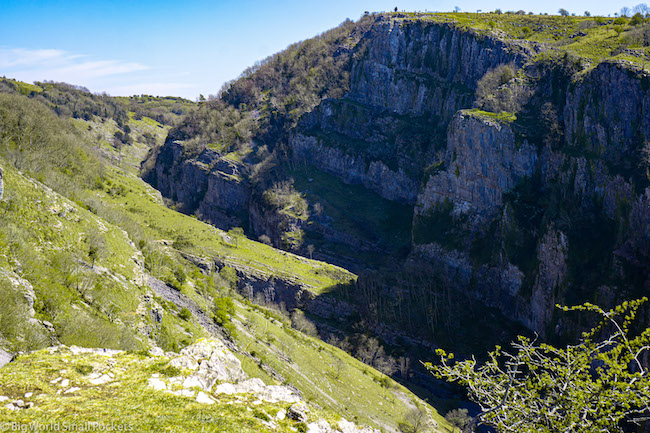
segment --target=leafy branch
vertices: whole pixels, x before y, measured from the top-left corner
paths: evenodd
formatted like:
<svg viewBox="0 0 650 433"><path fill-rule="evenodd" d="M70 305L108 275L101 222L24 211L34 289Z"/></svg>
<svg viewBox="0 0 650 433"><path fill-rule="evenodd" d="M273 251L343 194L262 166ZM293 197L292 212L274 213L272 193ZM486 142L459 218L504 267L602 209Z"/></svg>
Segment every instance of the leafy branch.
<svg viewBox="0 0 650 433"><path fill-rule="evenodd" d="M523 337L512 343L512 353L503 351L498 345L489 355L487 362L479 366L474 358L457 362L453 362L453 354L438 351L441 361L439 365L424 364L436 377L465 386L471 399L478 404L481 410L465 428L464 432L473 432L479 424L489 425L502 432L622 432L622 421L637 423L650 418L650 380L647 367L641 358L650 351L650 328L634 333L632 329L640 307L648 298L638 300L628 301L608 311L589 303L574 307L558 307L566 311L588 311L597 313L601 319L590 331L583 333L580 343L560 348Z"/></svg>

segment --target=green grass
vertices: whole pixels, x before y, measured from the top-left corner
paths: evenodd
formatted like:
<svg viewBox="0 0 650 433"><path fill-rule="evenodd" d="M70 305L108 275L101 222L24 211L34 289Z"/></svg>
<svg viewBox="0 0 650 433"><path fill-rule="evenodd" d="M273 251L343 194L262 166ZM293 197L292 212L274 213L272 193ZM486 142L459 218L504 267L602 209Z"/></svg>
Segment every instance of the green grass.
<svg viewBox="0 0 650 433"><path fill-rule="evenodd" d="M512 13L497 14L493 13L399 13L391 14L391 18L399 21L412 20L441 23L452 23L458 28L501 39L518 41L522 43L533 42L542 44L546 50L555 51L559 55L566 52L577 55L596 63L609 59L627 60L643 67L650 59L650 47L641 47L625 41L626 37L637 28L626 23L622 25L620 36L614 29L614 18L573 16L565 17L550 15L520 15ZM616 48L627 47L633 50L637 55L622 53L616 54Z"/></svg>
<svg viewBox="0 0 650 433"><path fill-rule="evenodd" d="M369 366L359 361L340 349L329 345L316 338L308 336L293 329L287 319L266 317L264 308L253 305L244 305L238 304L236 317L239 322L238 327L237 340L240 346L250 353L254 353L258 359L278 372L289 382L300 390L305 400L332 411L352 421L385 429L396 429L398 423L410 408L423 403L406 388ZM430 406L425 404L435 421L442 427L447 426L443 418ZM249 366L247 372L252 375L255 366ZM382 385L382 381L388 385Z"/></svg>
<svg viewBox="0 0 650 433"><path fill-rule="evenodd" d="M16 90L20 93L24 95L28 95L32 92L37 93L41 93L44 89L41 87L33 84L22 82L17 80L9 79L0 79L0 81L8 85Z"/></svg>
<svg viewBox="0 0 650 433"><path fill-rule="evenodd" d="M125 324L134 327L138 320L135 314L141 289L135 283L140 269L134 259L136 251L123 231L103 221L85 209L53 192L39 183L26 178L4 163L5 196L0 204L0 267L10 279L19 277L32 284L36 295L34 307L37 319L51 321L59 331L58 337L67 344L104 345L108 347L138 346L142 344L131 331L115 323L118 318ZM35 338L23 340L22 333L3 328L0 332L17 350L47 344L47 340ZM89 247L92 242L99 246L94 266L89 255ZM21 321L29 318L16 316ZM122 338L128 336L129 344Z"/></svg>
<svg viewBox="0 0 650 433"><path fill-rule="evenodd" d="M206 257L216 258L233 267L268 276L278 276L300 284L318 294L328 290L339 284L346 283L356 278L353 274L341 268L275 249L262 243L253 241L244 236L225 232L198 220L194 217L182 214L161 205L158 193L143 181L118 170L114 170L108 175L111 180L111 189L123 190L123 194L111 195L110 189L92 192L104 205L125 215L141 229L145 235L154 239L173 241L181 237L190 241L185 248L190 252Z"/></svg>
<svg viewBox="0 0 650 433"><path fill-rule="evenodd" d="M147 357L124 352L111 357L88 354L74 355L66 349L51 354L46 350L21 356L15 361L3 368L0 377L0 394L14 400L21 399L35 403L33 408L19 411L11 411L0 406L0 418L3 422L24 425L35 423L43 425L97 423L101 425L122 425L136 432L182 432L191 431L214 432L264 432L269 431L292 432L297 426L297 422L287 419L277 422L277 430L271 429L261 422L267 416L274 417L279 410L288 408L291 404L283 403L253 405L250 396L240 401L233 396L213 395L216 403L211 405L201 404L188 397L182 397L154 390L148 386L148 379L166 364L167 358ZM102 385L91 385L85 373L91 369L95 372L110 372L115 376L113 381ZM60 378L69 380L69 387L77 387L81 389L70 393L58 393L62 388L50 381ZM28 392L35 393L31 398L23 397Z"/></svg>
<svg viewBox="0 0 650 433"><path fill-rule="evenodd" d="M510 123L515 122L517 118L516 114L508 112L501 112L497 113L484 111L479 109L471 109L467 110L462 110L462 114L471 115L480 118L495 120L502 123Z"/></svg>
<svg viewBox="0 0 650 433"><path fill-rule="evenodd" d="M139 172L141 162L150 148L155 145L162 145L170 128L148 117L142 117L136 121L133 112L129 112L127 126L131 129L130 136L132 140L132 144L124 144L119 148L115 147L114 133L122 131L114 120L110 119L101 121L100 119L87 120L71 118L70 121L88 143L100 150L103 155L112 158L111 163L117 165L135 175ZM145 134L153 138L154 142L149 142Z"/></svg>
<svg viewBox="0 0 650 433"><path fill-rule="evenodd" d="M331 223L334 229L340 232L350 234L367 242L377 243L393 251L409 246L411 235L410 230L413 206L397 203L384 199L376 193L367 189L361 185L350 185L346 184L336 177L314 168L297 168L289 173L295 181L294 186L296 190L303 194L312 207L317 203L321 204L324 214L331 218ZM348 251L349 255L356 251ZM307 228L309 237L309 226Z"/></svg>

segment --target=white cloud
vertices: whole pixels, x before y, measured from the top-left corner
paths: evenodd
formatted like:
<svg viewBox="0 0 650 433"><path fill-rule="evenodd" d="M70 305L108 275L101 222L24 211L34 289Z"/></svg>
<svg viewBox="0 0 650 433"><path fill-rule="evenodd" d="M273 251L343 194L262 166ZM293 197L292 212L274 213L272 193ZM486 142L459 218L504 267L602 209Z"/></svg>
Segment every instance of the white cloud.
<svg viewBox="0 0 650 433"><path fill-rule="evenodd" d="M77 56L71 55L62 50L50 49L31 50L19 49L4 49L0 48L0 68L28 67L30 66L50 64L58 64L71 61L82 56Z"/></svg>
<svg viewBox="0 0 650 433"><path fill-rule="evenodd" d="M5 76L27 82L42 81L59 81L86 87L97 92L106 92L115 96L125 96L137 94L170 95L192 98L199 94L197 85L188 83L186 74L170 74L160 69L152 69L141 63L97 58L93 56L76 54L57 49L34 49L10 48L0 46L0 76Z"/></svg>
<svg viewBox="0 0 650 433"><path fill-rule="evenodd" d="M63 50L53 49L37 49L33 50L17 48L0 48L0 73L17 76L16 78L26 80L45 80L64 81L76 84L87 82L92 78L105 77L120 74L126 74L149 69L144 65L139 63L116 60L96 60L84 55L74 54Z"/></svg>

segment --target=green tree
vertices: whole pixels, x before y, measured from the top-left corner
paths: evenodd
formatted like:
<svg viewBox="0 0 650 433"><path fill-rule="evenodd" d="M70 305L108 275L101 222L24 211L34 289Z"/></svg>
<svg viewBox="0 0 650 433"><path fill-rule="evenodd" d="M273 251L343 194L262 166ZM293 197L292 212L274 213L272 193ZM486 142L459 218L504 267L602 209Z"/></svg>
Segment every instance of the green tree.
<svg viewBox="0 0 650 433"><path fill-rule="evenodd" d="M453 355L438 351L442 361L439 365L425 364L435 376L467 387L470 398L480 406L481 412L470 421L463 431L472 433L479 424L491 426L502 432L573 432L582 433L603 432L623 432L622 423L637 423L650 417L650 379L647 367L641 360L650 350L650 328L634 331L638 309L648 298L627 302L608 311L589 303L576 307L563 307L564 311L576 310L596 313L601 318L591 331L583 333L581 341L577 344L559 348L522 337L512 344L514 352L509 354L497 346L485 364L480 365L473 359L453 363Z"/></svg>
<svg viewBox="0 0 650 433"><path fill-rule="evenodd" d="M644 23L644 19L642 14L640 13L636 13L631 19L629 22L629 25L633 26L637 26Z"/></svg>
<svg viewBox="0 0 650 433"><path fill-rule="evenodd" d="M564 17L568 17L569 16L569 12L565 9L564 8L560 8L558 11L559 14Z"/></svg>
<svg viewBox="0 0 650 433"><path fill-rule="evenodd" d="M106 248L106 243L104 237L100 234L96 232L92 232L86 239L89 247L88 256L91 261L91 268L95 268L94 267L95 262L103 256L105 252Z"/></svg>

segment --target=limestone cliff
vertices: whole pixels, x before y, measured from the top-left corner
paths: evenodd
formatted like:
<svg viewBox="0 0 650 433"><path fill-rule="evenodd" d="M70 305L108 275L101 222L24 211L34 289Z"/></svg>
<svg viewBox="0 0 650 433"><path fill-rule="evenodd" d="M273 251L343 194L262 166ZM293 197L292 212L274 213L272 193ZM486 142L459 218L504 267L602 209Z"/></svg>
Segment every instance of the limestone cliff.
<svg viewBox="0 0 650 433"><path fill-rule="evenodd" d="M396 113L420 115L434 113L447 123L457 110L471 105L477 81L490 69L498 65L512 62L519 63L526 59L526 48L494 38L481 36L469 31L462 30L452 25L405 19L399 20L386 19L378 21L369 32L365 55L352 66L350 97L361 103Z"/></svg>
<svg viewBox="0 0 650 433"><path fill-rule="evenodd" d="M153 150L156 164L143 178L178 205L178 210L191 214L195 213L205 220L221 228L228 229L234 226L242 226L250 193L248 185L243 175L246 170L243 164L223 156L208 147L196 149L184 142L168 140L163 147Z"/></svg>
<svg viewBox="0 0 650 433"><path fill-rule="evenodd" d="M649 287L649 221L648 200L650 121L650 76L638 67L617 59L595 64L549 47L490 31L476 31L453 23L394 14L365 19L361 37L336 55L350 57L339 77L346 77L345 95L321 92L309 99L310 109L294 119L295 110L285 114L286 134L277 134L271 148L280 167L269 171L257 186L262 189L290 176L307 185L318 171L334 176L351 188L360 186L394 203L413 205L411 254L406 261L423 261L453 286L542 334L553 327L554 303L577 303L589 299L598 286L614 298L638 295ZM172 136L158 154L149 181L188 212L196 212L219 226L245 225L254 236L267 235L277 247L288 232L305 234L327 258L360 239L358 227L347 232L328 223L328 216L316 208L325 197L327 186L303 188L312 194L300 218L268 208L260 199L264 193L249 187L250 163L233 163L211 149L188 150L192 136ZM255 120L282 117L268 104L250 114ZM512 74L502 81L493 79L496 69L507 64ZM367 252L380 245L381 236L374 233L376 241L363 244L356 250ZM355 265L372 267L358 254ZM248 145L258 150L255 131ZM272 128L265 126L265 144ZM402 263L408 252L393 262ZM177 131L193 130L193 124Z"/></svg>
<svg viewBox="0 0 650 433"><path fill-rule="evenodd" d="M461 111L453 119L449 126L445 158L442 162L447 169L431 176L418 197L417 214L424 215L437 204L450 199L454 204L455 213L489 213L502 205L502 194L516 185L519 180L532 174L537 160L536 148L526 143L517 146L511 127L507 122L503 122L469 111Z"/></svg>

